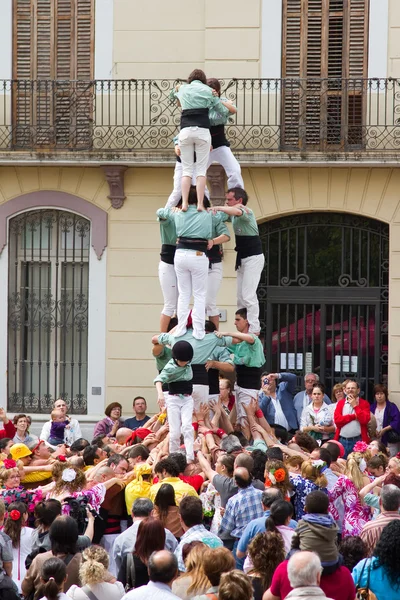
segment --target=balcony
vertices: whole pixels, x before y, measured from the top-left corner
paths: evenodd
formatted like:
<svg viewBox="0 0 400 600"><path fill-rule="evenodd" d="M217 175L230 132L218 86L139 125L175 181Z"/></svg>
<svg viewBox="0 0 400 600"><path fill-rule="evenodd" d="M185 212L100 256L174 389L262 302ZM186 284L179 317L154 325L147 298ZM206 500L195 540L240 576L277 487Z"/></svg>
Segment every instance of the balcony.
<svg viewBox="0 0 400 600"><path fill-rule="evenodd" d="M96 164L117 162L121 164L174 164L173 139L178 130L180 110L170 96L177 80L132 80L67 81L39 80L0 80L0 164L57 161L61 163L79 162ZM243 164L315 162L399 162L400 134L400 79L232 79L221 81L223 94L237 106L237 114L228 119L227 134L232 149Z"/></svg>

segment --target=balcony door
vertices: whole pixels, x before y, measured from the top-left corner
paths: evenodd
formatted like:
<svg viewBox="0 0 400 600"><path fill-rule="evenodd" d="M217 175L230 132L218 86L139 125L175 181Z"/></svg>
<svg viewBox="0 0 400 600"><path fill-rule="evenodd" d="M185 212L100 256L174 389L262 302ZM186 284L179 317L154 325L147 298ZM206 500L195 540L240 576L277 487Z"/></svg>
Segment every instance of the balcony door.
<svg viewBox="0 0 400 600"><path fill-rule="evenodd" d="M13 0L13 126L12 143L15 148L90 148L92 119L94 59L94 0Z"/></svg>

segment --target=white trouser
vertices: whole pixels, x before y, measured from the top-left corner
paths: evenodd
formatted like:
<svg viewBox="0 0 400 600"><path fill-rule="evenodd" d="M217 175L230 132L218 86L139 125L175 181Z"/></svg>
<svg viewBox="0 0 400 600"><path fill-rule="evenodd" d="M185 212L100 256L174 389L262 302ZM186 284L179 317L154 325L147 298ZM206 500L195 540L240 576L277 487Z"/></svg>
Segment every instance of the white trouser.
<svg viewBox="0 0 400 600"><path fill-rule="evenodd" d="M174 266L160 260L158 269L159 279L164 301L164 305L161 313L172 318L176 313L178 297L178 293L177 280Z"/></svg>
<svg viewBox="0 0 400 600"><path fill-rule="evenodd" d="M182 176L188 176L192 177L194 172L194 152L196 152L196 169L197 177L202 176L206 177L207 166L210 152L211 140L211 135L209 129L195 126L183 128L180 132L178 137L179 145L181 150L182 172Z"/></svg>
<svg viewBox="0 0 400 600"><path fill-rule="evenodd" d="M207 287L203 284L207 279L207 274L209 263L208 258L204 252L200 252L193 250L181 249L177 249L175 255L175 270L177 277L179 295L177 309L178 325L175 333L175 337L179 337L185 334L187 326L187 322L190 310L189 302L193 293L194 302L192 312L193 332L193 336L197 339L203 339L205 334L205 306Z"/></svg>
<svg viewBox="0 0 400 600"><path fill-rule="evenodd" d="M113 550L114 545L115 541L119 534L107 534L102 537L100 541L100 545L104 548L109 556L109 566L108 571L117 578L118 572L117 566L115 562L115 556Z"/></svg>
<svg viewBox="0 0 400 600"><path fill-rule="evenodd" d="M222 262L220 263L213 263L208 270L207 286L206 305L206 313L208 317L213 316L219 316L219 310L217 307L217 296L219 291L223 276L223 266Z"/></svg>
<svg viewBox="0 0 400 600"><path fill-rule="evenodd" d="M178 204L181 199L182 195L181 187L182 171L182 163L176 160L173 179L174 184L173 189L169 197L165 207L170 208L174 207ZM194 173L192 179L192 185L196 186L196 163L194 166ZM205 195L209 200L209 193L207 185L205 191Z"/></svg>
<svg viewBox="0 0 400 600"><path fill-rule="evenodd" d="M247 319L249 323L249 333L260 333L259 310L259 305L257 295L257 289L265 263L264 255L260 254L241 259L241 264L237 271L237 308L247 308Z"/></svg>
<svg viewBox="0 0 400 600"><path fill-rule="evenodd" d="M242 388L235 383L236 408L237 416L237 422L242 425L247 417L246 412L242 405L249 405L252 399L258 399L258 390Z"/></svg>
<svg viewBox="0 0 400 600"><path fill-rule="evenodd" d="M195 410L199 409L202 403L208 404L209 392L209 386L200 384L193 384L193 388L192 395L194 403Z"/></svg>
<svg viewBox="0 0 400 600"><path fill-rule="evenodd" d="M224 169L226 173L228 189L235 187L245 188L241 173L241 168L239 163L228 146L221 146L211 151L208 162L208 167L214 162L219 163Z"/></svg>
<svg viewBox="0 0 400 600"><path fill-rule="evenodd" d="M180 446L180 435L183 434L187 460L194 461L194 451L193 449L194 435L192 423L193 411L193 396L184 395L173 395L169 394L166 401L170 440L169 441L169 453L178 451Z"/></svg>

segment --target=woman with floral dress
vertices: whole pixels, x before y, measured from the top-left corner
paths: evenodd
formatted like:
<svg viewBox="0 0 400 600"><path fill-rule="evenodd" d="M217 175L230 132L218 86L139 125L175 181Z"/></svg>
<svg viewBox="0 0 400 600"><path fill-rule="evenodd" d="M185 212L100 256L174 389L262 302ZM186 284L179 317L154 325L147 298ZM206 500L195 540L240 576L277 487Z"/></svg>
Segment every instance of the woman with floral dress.
<svg viewBox="0 0 400 600"><path fill-rule="evenodd" d="M321 491L327 494L327 480L323 473L324 468L326 468L326 464L321 460L305 460L301 467L301 475L290 475L290 482L292 485L294 491L292 499L294 506L295 514L294 519L298 521L302 518L305 513L305 501L308 494L314 491Z"/></svg>
<svg viewBox="0 0 400 600"><path fill-rule="evenodd" d="M7 509L10 504L16 502L24 502L27 506L29 515L33 518L33 513L36 503L42 500L43 493L40 487L32 490L26 490L20 485L21 479L20 472L15 461L11 459L6 459L0 469L0 482L1 486L0 493L0 500L3 501Z"/></svg>
<svg viewBox="0 0 400 600"><path fill-rule="evenodd" d="M335 520L338 520L339 516L333 502L339 498L342 499L344 507L344 515L342 531L342 537L353 536L358 536L366 523L370 520L371 516L370 507L362 505L359 492L366 484L369 480L365 474L367 464L361 452L353 452L348 457L346 465L345 474L340 476L334 487L328 493L330 504L330 511Z"/></svg>

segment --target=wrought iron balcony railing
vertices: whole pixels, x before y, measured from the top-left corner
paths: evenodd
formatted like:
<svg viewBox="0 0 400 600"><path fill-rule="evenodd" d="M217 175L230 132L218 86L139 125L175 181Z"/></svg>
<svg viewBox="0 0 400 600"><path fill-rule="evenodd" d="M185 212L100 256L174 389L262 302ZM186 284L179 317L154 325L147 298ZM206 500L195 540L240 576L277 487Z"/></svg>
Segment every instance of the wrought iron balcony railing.
<svg viewBox="0 0 400 600"><path fill-rule="evenodd" d="M172 139L178 130L180 110L170 96L177 80L132 80L67 81L53 80L0 80L0 153L13 150L47 152L64 150L114 154L133 151L172 150ZM234 102L238 113L230 118L227 133L233 150L244 152L339 152L397 151L400 146L400 79L231 79L222 82L223 95Z"/></svg>

